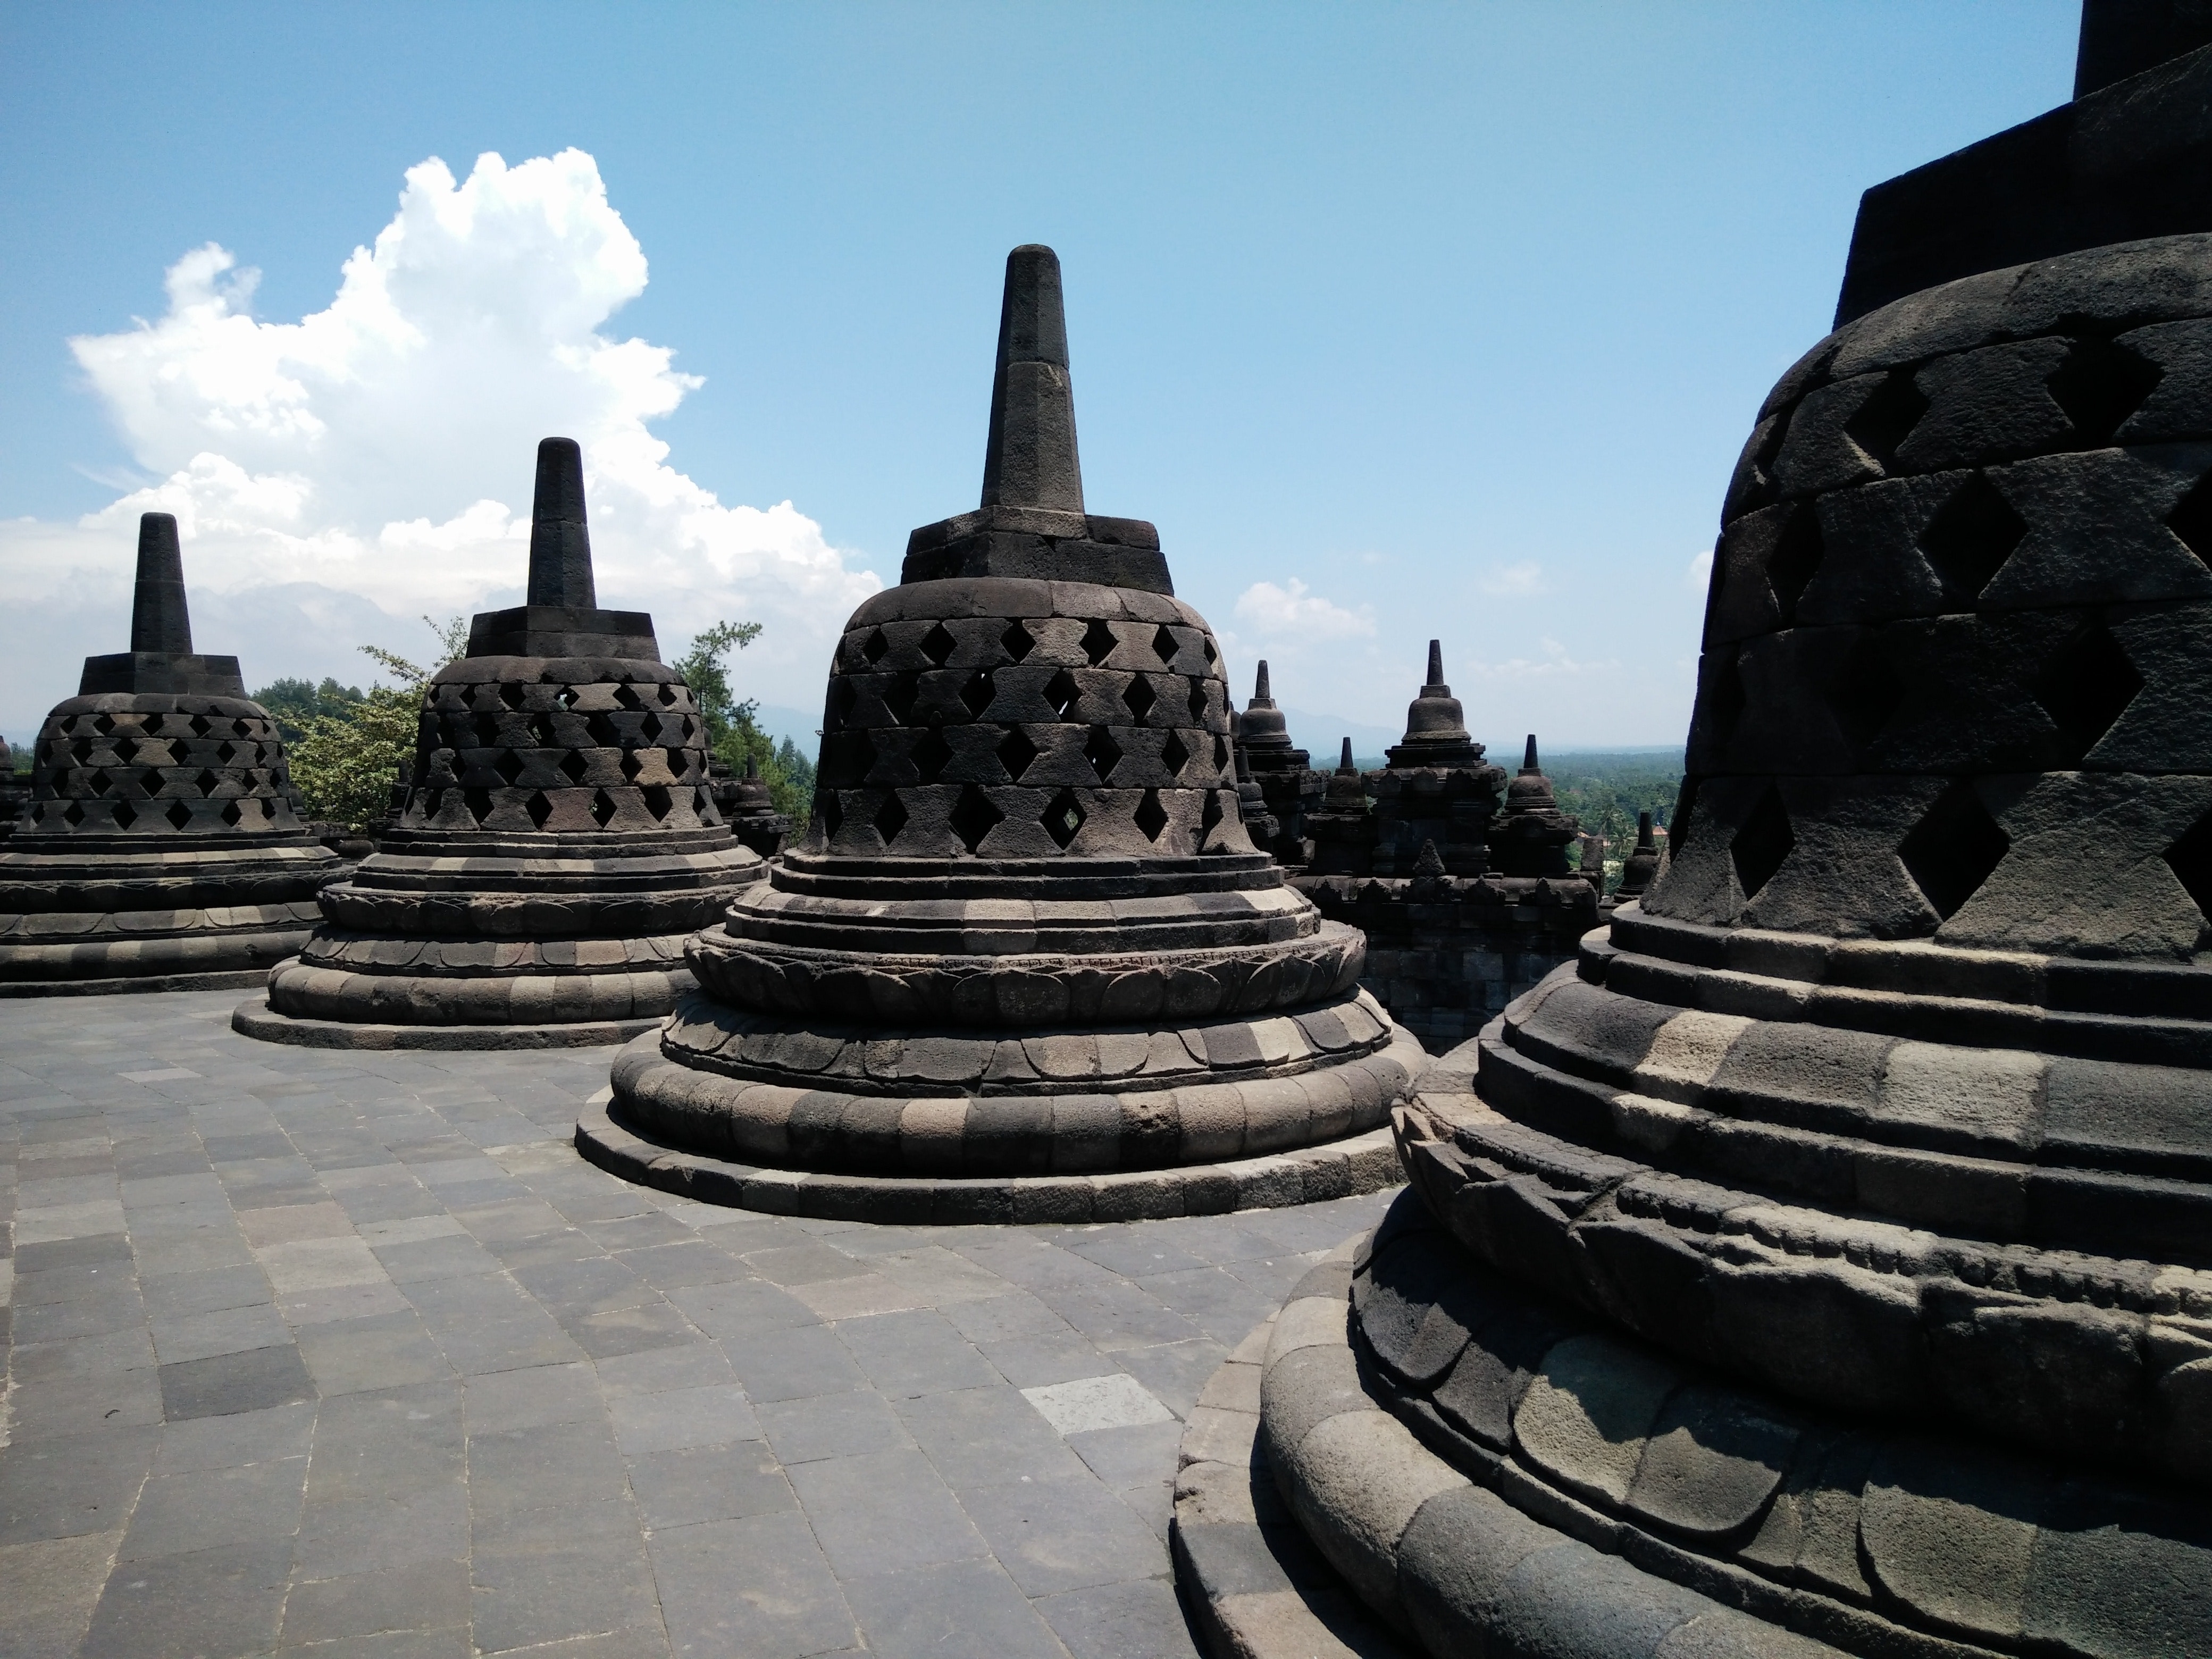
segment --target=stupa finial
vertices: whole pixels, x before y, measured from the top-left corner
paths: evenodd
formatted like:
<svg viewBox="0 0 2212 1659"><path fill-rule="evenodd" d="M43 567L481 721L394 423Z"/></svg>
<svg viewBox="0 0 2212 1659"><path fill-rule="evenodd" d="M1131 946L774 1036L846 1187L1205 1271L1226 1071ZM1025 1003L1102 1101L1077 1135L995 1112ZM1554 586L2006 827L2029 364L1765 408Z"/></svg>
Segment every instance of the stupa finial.
<svg viewBox="0 0 2212 1659"><path fill-rule="evenodd" d="M1026 244L1011 251L1007 261L981 506L1030 507L1082 514L1084 506L1070 377L1060 264L1052 248Z"/></svg>
<svg viewBox="0 0 2212 1659"><path fill-rule="evenodd" d="M1268 665L1266 659L1259 659L1257 667L1253 702L1262 706L1272 705L1272 701Z"/></svg>
<svg viewBox="0 0 2212 1659"><path fill-rule="evenodd" d="M1352 744L1348 735L1342 738L1339 770L1348 773L1354 770L1354 765Z"/></svg>
<svg viewBox="0 0 2212 1659"><path fill-rule="evenodd" d="M538 446L526 603L531 605L590 610L597 607L587 526L580 447L574 440L549 436Z"/></svg>
<svg viewBox="0 0 2212 1659"><path fill-rule="evenodd" d="M1449 689L1443 678L1440 641L1432 639L1429 643L1427 675L1425 690L1441 690L1448 694Z"/></svg>
<svg viewBox="0 0 2212 1659"><path fill-rule="evenodd" d="M177 520L167 513L147 513L141 515L132 615L131 651L137 653L191 655L192 647Z"/></svg>
<svg viewBox="0 0 2212 1659"><path fill-rule="evenodd" d="M1532 732L1527 736L1524 757L1521 770L1523 775L1535 775L1540 772L1538 753L1536 735Z"/></svg>

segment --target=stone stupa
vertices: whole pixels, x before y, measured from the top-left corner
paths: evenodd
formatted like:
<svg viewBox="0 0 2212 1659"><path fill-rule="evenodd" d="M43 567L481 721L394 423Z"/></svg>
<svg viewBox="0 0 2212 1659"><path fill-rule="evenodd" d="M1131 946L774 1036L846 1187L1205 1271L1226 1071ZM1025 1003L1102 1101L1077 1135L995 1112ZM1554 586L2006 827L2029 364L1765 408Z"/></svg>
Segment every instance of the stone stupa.
<svg viewBox="0 0 2212 1659"><path fill-rule="evenodd" d="M305 940L317 917L316 890L346 866L303 823L275 721L246 695L236 658L193 653L176 519L149 513L140 520L130 652L86 659L77 696L56 706L38 733L28 796L19 803L12 836L0 842L0 996L225 988L254 984Z"/></svg>
<svg viewBox="0 0 2212 1659"><path fill-rule="evenodd" d="M539 445L526 605L474 617L466 653L434 674L423 699L418 745L394 823L351 877L321 893L323 921L297 955L270 973L265 995L240 1006L233 1025L249 1036L317 1047L447 1048L568 1046L615 1042L659 1023L692 982L683 960L684 939L762 876L763 860L733 839L710 799L703 723L689 688L660 658L649 614L598 609L586 524L580 450L573 441L552 437Z"/></svg>
<svg viewBox="0 0 2212 1659"><path fill-rule="evenodd" d="M1261 659L1257 663L1254 695L1236 721L1236 743L1245 773L1258 787L1267 812L1275 824L1265 849L1288 868L1304 868L1313 861L1315 844L1307 826L1308 816L1322 806L1328 780L1311 767L1309 752L1294 745L1284 714L1272 697L1267 661Z"/></svg>
<svg viewBox="0 0 2212 1659"><path fill-rule="evenodd" d="M1413 1187L1368 1243L1297 1290L1254 1364L1259 1457L1286 1507L1251 1526L1251 1438L1221 1433L1182 1477L1182 1555L1199 1596L1259 1655L1312 1651L1279 1602L1260 1621L1292 1557L1255 1543L1274 1523L1320 1550L1348 1595L1423 1655L2180 1658L2212 1653L2212 9L2093 0L2083 19L2084 92L2066 108L1868 192L1839 321L1768 397L1726 496L1673 846L1643 899L1437 1069L1396 1126ZM2092 65L2127 31L2179 58Z"/></svg>
<svg viewBox="0 0 2212 1659"><path fill-rule="evenodd" d="M915 1222L1115 1218L1290 1204L1396 1181L1383 1123L1424 1061L1418 1045L1358 988L1362 938L1322 919L1244 833L1232 768L1229 693L1218 646L1202 617L1176 598L1152 525L1087 514L1080 485L1058 260L1032 246L1009 255L981 509L914 532L901 584L866 602L847 624L830 673L814 811L803 840L688 951L700 985L664 1030L633 1042L613 1066L613 1102L579 1122L579 1146L598 1163L668 1189L762 1209Z"/></svg>

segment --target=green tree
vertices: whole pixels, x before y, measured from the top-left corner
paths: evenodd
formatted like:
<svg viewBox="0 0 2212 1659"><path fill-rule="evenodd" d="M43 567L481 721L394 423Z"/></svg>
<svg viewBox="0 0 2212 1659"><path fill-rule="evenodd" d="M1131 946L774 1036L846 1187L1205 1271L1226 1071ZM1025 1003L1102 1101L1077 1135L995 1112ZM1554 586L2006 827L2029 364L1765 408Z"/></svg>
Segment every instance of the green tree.
<svg viewBox="0 0 2212 1659"><path fill-rule="evenodd" d="M299 740L307 720L319 715L346 719L365 696L360 688L341 686L335 678L325 677L319 686L301 678L281 678L252 693L252 700L262 705L276 720L283 740L289 745Z"/></svg>
<svg viewBox="0 0 2212 1659"><path fill-rule="evenodd" d="M308 715L297 740L287 743L292 776L312 819L337 823L358 833L386 811L401 762L412 759L416 750L422 702L434 668L424 668L380 647L362 646L361 651L400 683L395 686L376 683L343 712ZM423 618L440 639L441 665L464 653L468 631L466 619L456 616L444 624Z"/></svg>
<svg viewBox="0 0 2212 1659"><path fill-rule="evenodd" d="M757 725L757 700L735 698L724 660L727 652L748 647L762 632L761 623L720 622L697 634L686 653L672 665L691 690L700 708L709 750L742 775L750 756L779 811L804 824L811 811L815 769L787 736L780 746Z"/></svg>

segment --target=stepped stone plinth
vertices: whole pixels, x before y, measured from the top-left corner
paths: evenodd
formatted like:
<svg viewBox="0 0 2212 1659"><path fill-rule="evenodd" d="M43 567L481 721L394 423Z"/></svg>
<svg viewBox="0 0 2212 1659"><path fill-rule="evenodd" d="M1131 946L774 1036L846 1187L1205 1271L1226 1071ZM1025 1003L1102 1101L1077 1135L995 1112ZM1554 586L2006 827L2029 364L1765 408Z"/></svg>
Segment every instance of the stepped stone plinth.
<svg viewBox="0 0 2212 1659"><path fill-rule="evenodd" d="M1235 739L1242 770L1258 787L1267 816L1273 822L1262 847L1287 868L1302 869L1312 862L1315 848L1306 822L1310 814L1322 806L1327 784L1324 775L1311 768L1310 753L1294 745L1283 714L1271 696L1268 664L1262 659L1257 665L1254 696L1237 718Z"/></svg>
<svg viewBox="0 0 2212 1659"><path fill-rule="evenodd" d="M1263 1367L1259 1446L1301 1529L1377 1616L1422 1653L2176 1656L2212 1653L2212 213L2130 222L2116 194L2091 239L2022 264L1948 246L1954 279L1863 308L1790 368L1765 402L1724 501L1683 787L1667 861L1580 954L1443 1060L1395 1124L1413 1187L1356 1259L1284 1311ZM2097 92L2069 118L2111 149L2196 140L2198 104L2161 91L2212 74L2209 47Z"/></svg>
<svg viewBox="0 0 2212 1659"><path fill-rule="evenodd" d="M438 671L425 693L417 750L376 853L321 895L322 923L297 954L270 974L265 994L239 1007L233 1025L250 1036L316 1047L447 1048L568 1046L615 1042L659 1023L692 983L683 942L761 877L763 860L733 838L710 798L703 723L689 688L660 657L649 615L597 608L579 449L571 440L549 438L539 447L526 605L475 616L465 654Z"/></svg>
<svg viewBox="0 0 2212 1659"><path fill-rule="evenodd" d="M246 691L236 658L193 653L176 520L149 513L140 520L130 652L86 659L77 696L56 705L39 732L27 794L18 794L11 835L0 844L0 997L230 987L254 984L305 940L317 917L317 890L347 867L304 823L275 721Z"/></svg>
<svg viewBox="0 0 2212 1659"><path fill-rule="evenodd" d="M1322 918L1245 833L1232 760L1230 696L1217 642L1201 616L1175 598L1152 526L1087 514L1079 477L1058 260L1034 246L1009 255L981 511L914 532L902 584L866 601L848 623L830 671L816 799L805 837L687 950L700 983L663 1030L633 1042L613 1066L611 1103L579 1122L579 1144L596 1162L674 1191L758 1208L915 1222L1107 1218L1295 1203L1395 1181L1384 1123L1424 1060L1418 1044L1358 988L1362 938Z"/></svg>

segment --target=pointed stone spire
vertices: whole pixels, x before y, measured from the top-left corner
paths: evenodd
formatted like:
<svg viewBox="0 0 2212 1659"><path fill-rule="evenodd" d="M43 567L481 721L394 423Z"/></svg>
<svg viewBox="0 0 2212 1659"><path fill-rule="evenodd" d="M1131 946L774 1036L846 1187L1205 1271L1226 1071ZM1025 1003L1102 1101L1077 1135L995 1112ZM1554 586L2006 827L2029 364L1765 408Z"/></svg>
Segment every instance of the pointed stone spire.
<svg viewBox="0 0 2212 1659"><path fill-rule="evenodd" d="M1535 733L1529 733L1527 737L1523 760L1520 771L1522 775L1540 775Z"/></svg>
<svg viewBox="0 0 2212 1659"><path fill-rule="evenodd" d="M580 447L572 439L549 436L538 447L529 562L527 605L587 610L597 609L587 526Z"/></svg>
<svg viewBox="0 0 2212 1659"><path fill-rule="evenodd" d="M1265 659L1258 662L1254 696L1239 721L1239 741L1245 749L1287 750L1292 747L1285 717L1270 696L1269 668Z"/></svg>
<svg viewBox="0 0 2212 1659"><path fill-rule="evenodd" d="M140 519L130 649L134 653L191 655L192 647L177 521L173 514L147 512Z"/></svg>
<svg viewBox="0 0 2212 1659"><path fill-rule="evenodd" d="M1648 888L1657 870L1658 858L1652 811L1647 809L1639 811L1636 845L1623 861L1622 875L1616 896L1622 901L1638 896Z"/></svg>
<svg viewBox="0 0 2212 1659"><path fill-rule="evenodd" d="M1053 249L1026 244L1012 251L1007 260L981 505L1038 507L1080 514L1085 510L1074 420L1060 265Z"/></svg>
<svg viewBox="0 0 2212 1659"><path fill-rule="evenodd" d="M1406 734L1399 749L1417 752L1425 748L1466 750L1472 746L1474 757L1479 758L1482 749L1474 744L1465 725L1462 706L1451 694L1451 688L1443 681L1440 641L1429 641L1427 678L1419 696L1409 707ZM1391 751L1392 765L1419 765L1425 763L1417 758L1399 759L1399 750Z"/></svg>
<svg viewBox="0 0 2212 1659"><path fill-rule="evenodd" d="M1432 690L1448 696L1449 689L1443 682L1440 644L1440 641L1433 639L1429 642L1428 668L1425 690Z"/></svg>
<svg viewBox="0 0 2212 1659"><path fill-rule="evenodd" d="M1340 757L1338 771L1348 773L1355 771L1352 744L1348 735L1341 738Z"/></svg>
<svg viewBox="0 0 2212 1659"><path fill-rule="evenodd" d="M1578 822L1559 807L1551 783L1540 769L1536 738L1532 732L1527 738L1522 767L1507 784L1504 815L1492 831L1490 845L1501 873L1511 876L1558 876L1566 874L1565 847L1577 837Z"/></svg>

